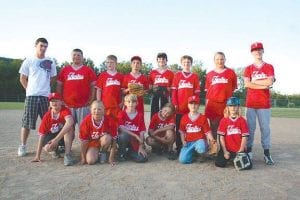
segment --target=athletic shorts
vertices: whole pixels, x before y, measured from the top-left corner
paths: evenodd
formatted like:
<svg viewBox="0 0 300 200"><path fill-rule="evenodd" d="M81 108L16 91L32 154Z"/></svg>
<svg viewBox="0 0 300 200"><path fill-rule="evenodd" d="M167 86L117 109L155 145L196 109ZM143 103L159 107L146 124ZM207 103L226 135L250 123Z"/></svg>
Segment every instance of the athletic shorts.
<svg viewBox="0 0 300 200"><path fill-rule="evenodd" d="M45 134L45 139L44 137L43 146L44 146L53 139L59 134L60 130L58 132L54 133L49 133ZM64 142L64 138L63 138L58 142L58 146L65 146Z"/></svg>
<svg viewBox="0 0 300 200"><path fill-rule="evenodd" d="M25 99L24 112L22 120L22 127L29 129L35 130L36 128L36 122L39 115L41 119L42 119L44 115L48 110L49 109L49 105L48 98L43 96L27 96Z"/></svg>
<svg viewBox="0 0 300 200"><path fill-rule="evenodd" d="M226 107L226 103L224 102L217 102L209 100L208 101L205 107L205 115L208 119L213 120L219 120L223 118L224 114L224 110Z"/></svg>

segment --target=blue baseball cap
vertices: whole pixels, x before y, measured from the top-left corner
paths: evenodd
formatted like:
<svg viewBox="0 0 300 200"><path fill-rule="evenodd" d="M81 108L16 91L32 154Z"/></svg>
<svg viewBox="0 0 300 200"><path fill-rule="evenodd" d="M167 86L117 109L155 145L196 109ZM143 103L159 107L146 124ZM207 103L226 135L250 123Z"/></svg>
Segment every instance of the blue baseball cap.
<svg viewBox="0 0 300 200"><path fill-rule="evenodd" d="M239 106L240 105L240 101L239 98L235 97L230 97L227 101L226 105L229 106Z"/></svg>

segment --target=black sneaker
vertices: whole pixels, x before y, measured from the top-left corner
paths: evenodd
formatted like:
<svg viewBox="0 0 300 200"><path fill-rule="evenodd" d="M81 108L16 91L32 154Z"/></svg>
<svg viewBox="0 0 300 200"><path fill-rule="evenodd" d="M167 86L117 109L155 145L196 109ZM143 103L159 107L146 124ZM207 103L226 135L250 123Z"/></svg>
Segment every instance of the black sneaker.
<svg viewBox="0 0 300 200"><path fill-rule="evenodd" d="M274 165L274 162L271 156L272 155L264 155L264 159L266 164L269 165Z"/></svg>
<svg viewBox="0 0 300 200"><path fill-rule="evenodd" d="M126 156L124 155L126 154L119 154L118 156L118 160L119 162L123 162L127 160Z"/></svg>
<svg viewBox="0 0 300 200"><path fill-rule="evenodd" d="M163 151L161 147L152 147L152 148L151 152L156 154L157 155L162 155L163 153Z"/></svg>
<svg viewBox="0 0 300 200"><path fill-rule="evenodd" d="M175 153L172 149L171 151L168 151L167 156L168 159L171 160L176 160L177 158L176 151Z"/></svg>

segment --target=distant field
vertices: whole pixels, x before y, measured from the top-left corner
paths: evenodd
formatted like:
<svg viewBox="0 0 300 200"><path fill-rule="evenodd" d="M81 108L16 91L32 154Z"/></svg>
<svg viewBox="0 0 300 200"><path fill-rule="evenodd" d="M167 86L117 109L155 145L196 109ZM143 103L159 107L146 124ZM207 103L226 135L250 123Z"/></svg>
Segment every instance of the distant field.
<svg viewBox="0 0 300 200"><path fill-rule="evenodd" d="M272 117L291 118L300 118L300 108L272 108ZM23 109L24 105L24 103L22 102L0 102L0 110L13 110L18 109L16 110ZM149 112L150 111L150 107L149 105L145 105L145 111ZM200 110L200 112L204 113L203 112L204 106L201 105Z"/></svg>

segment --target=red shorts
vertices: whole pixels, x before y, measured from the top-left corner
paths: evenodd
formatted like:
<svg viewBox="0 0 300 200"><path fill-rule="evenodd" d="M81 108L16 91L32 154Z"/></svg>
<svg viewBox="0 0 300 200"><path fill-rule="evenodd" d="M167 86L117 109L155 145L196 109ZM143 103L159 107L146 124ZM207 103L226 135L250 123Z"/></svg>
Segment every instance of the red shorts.
<svg viewBox="0 0 300 200"><path fill-rule="evenodd" d="M205 115L208 119L213 120L219 120L223 118L224 114L224 110L226 107L226 102L217 102L209 100L208 101L205 108Z"/></svg>
<svg viewBox="0 0 300 200"><path fill-rule="evenodd" d="M90 140L88 143L88 148L92 148L90 147L96 148L100 148L101 144L100 146L100 141L98 140Z"/></svg>

